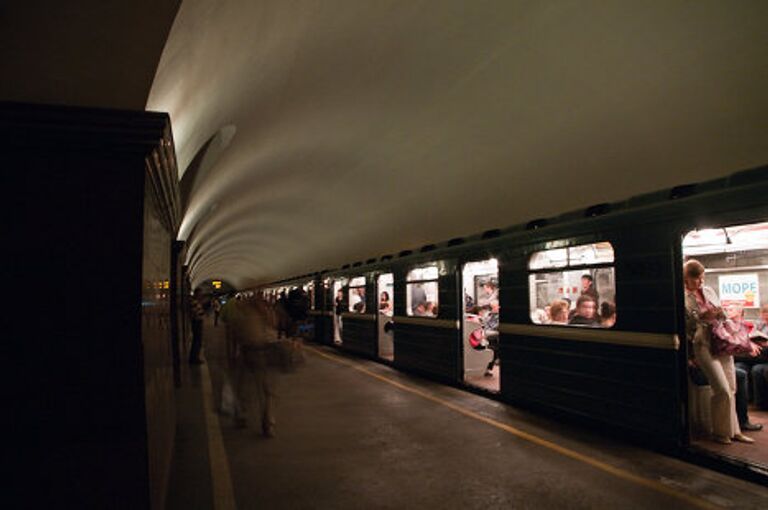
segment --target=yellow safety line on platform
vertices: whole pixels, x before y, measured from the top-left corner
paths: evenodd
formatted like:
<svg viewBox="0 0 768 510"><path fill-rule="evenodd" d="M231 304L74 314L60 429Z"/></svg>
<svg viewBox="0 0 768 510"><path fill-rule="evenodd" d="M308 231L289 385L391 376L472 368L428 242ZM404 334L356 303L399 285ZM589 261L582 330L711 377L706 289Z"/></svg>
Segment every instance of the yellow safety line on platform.
<svg viewBox="0 0 768 510"><path fill-rule="evenodd" d="M429 393L377 374L350 361L321 351L313 347L307 346L312 351L318 355L348 366L365 374L411 393L449 408L459 413L507 432L515 436L589 465L620 478L634 483L683 501L699 508L708 509L720 509L721 507L710 502L688 494L680 492L680 488L672 488L653 480L642 477L552 442L506 424L471 411Z"/></svg>
<svg viewBox="0 0 768 510"><path fill-rule="evenodd" d="M215 510L233 510L237 509L230 471L218 416L213 410L212 399L213 391L208 365L202 365L200 369L203 394L203 403L206 422L211 475L213 490L213 505Z"/></svg>

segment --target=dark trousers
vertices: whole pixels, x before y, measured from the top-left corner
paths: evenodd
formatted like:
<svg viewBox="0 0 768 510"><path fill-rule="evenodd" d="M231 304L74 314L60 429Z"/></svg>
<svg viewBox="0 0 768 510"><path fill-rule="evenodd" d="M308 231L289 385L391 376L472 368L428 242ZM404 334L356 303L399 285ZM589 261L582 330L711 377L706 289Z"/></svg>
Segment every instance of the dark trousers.
<svg viewBox="0 0 768 510"><path fill-rule="evenodd" d="M486 338L489 343L488 348L493 351L493 357L485 369L492 370L496 362L499 358L499 336L497 331L486 332Z"/></svg>
<svg viewBox="0 0 768 510"><path fill-rule="evenodd" d="M192 344L191 344L189 360L191 362L195 362L200 360L200 353L202 346L202 338L203 320L192 320Z"/></svg>
<svg viewBox="0 0 768 510"><path fill-rule="evenodd" d="M748 405L749 401L748 386L748 379L749 367L743 364L737 362L735 365L735 370L737 386L736 393L736 411L739 423L742 426L748 422Z"/></svg>

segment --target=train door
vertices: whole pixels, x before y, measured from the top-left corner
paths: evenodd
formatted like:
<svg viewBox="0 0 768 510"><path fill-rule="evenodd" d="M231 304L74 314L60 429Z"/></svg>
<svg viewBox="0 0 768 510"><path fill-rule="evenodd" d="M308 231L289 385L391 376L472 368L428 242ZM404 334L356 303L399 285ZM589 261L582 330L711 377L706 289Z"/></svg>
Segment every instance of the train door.
<svg viewBox="0 0 768 510"><path fill-rule="evenodd" d="M377 283L377 301L378 347L378 354L380 358L390 361L394 361L394 349L392 325L392 319L394 307L393 276L392 272L379 276Z"/></svg>
<svg viewBox="0 0 768 510"><path fill-rule="evenodd" d="M463 266L462 277L463 295L460 300L462 308L462 334L464 382L496 392L500 391L500 368L498 363L499 345L499 335L498 331L499 319L498 264L496 258L482 261L468 262Z"/></svg>
<svg viewBox="0 0 768 510"><path fill-rule="evenodd" d="M333 281L332 291L333 289L333 299L332 303L333 309L333 327L334 343L338 345L342 345L342 333L343 327L342 318L342 314L345 310L344 305L344 295L343 288L347 283L346 279L337 279Z"/></svg>
<svg viewBox="0 0 768 510"><path fill-rule="evenodd" d="M762 428L768 426L768 222L691 230L682 240L683 272L689 360L688 387L689 417L691 445L716 455L739 460L768 471L768 431Z"/></svg>

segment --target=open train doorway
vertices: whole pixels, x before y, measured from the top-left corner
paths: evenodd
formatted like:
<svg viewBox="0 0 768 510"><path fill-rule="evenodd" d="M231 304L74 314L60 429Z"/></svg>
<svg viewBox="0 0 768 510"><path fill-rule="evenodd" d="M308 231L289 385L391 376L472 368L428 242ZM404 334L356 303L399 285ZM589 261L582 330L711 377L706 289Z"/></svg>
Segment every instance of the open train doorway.
<svg viewBox="0 0 768 510"><path fill-rule="evenodd" d="M377 283L377 297L378 353L379 358L390 361L394 361L394 349L392 323L394 304L393 298L394 294L394 279L392 273L387 273L379 276Z"/></svg>
<svg viewBox="0 0 768 510"><path fill-rule="evenodd" d="M682 242L687 351L688 355L688 402L691 446L717 456L747 463L759 469L768 470L768 222L694 229L685 235Z"/></svg>
<svg viewBox="0 0 768 510"><path fill-rule="evenodd" d="M495 258L482 261L468 262L463 266L462 279L462 334L464 381L468 384L496 392L500 391L499 342L498 326L499 322L498 263Z"/></svg>
<svg viewBox="0 0 768 510"><path fill-rule="evenodd" d="M343 289L347 284L347 279L337 279L333 281L332 289L333 301L333 340L336 345L341 345L343 341L342 333L343 329L342 314L345 310L345 298Z"/></svg>

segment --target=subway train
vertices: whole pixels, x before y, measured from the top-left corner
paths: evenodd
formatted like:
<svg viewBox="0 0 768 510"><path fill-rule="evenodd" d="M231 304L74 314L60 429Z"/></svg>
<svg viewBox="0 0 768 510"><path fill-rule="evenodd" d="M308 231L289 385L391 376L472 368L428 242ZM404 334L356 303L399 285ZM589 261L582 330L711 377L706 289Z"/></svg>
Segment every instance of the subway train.
<svg viewBox="0 0 768 510"><path fill-rule="evenodd" d="M723 304L740 305L749 320L759 320L760 306L768 301L768 166L738 172L720 179L667 189L505 228L425 246L277 282L255 289L269 297L301 286L309 293L316 342L389 364L396 368L483 393L502 401L610 433L747 477L768 481L768 463L758 455L735 454L706 440L709 387L695 384L689 374L690 347L685 340L683 261L693 256L707 267L706 284L718 290ZM768 448L768 431L763 431L755 450Z"/></svg>

